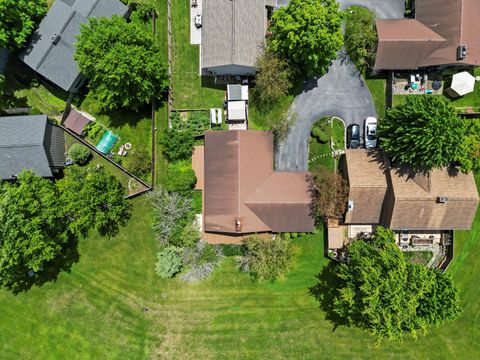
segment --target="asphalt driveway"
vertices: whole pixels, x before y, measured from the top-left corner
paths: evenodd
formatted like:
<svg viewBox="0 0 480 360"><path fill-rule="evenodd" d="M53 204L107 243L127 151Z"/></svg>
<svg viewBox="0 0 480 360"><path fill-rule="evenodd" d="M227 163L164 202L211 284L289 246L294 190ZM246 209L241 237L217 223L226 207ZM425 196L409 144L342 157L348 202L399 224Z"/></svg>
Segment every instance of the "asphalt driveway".
<svg viewBox="0 0 480 360"><path fill-rule="evenodd" d="M357 122L363 129L363 119L368 116L377 116L373 100L366 84L354 65L347 59L337 59L332 64L327 74L320 78L306 80L303 86L303 91L295 99L289 111L296 121L290 129L286 139L278 145L276 156L276 169L282 171L306 171L308 167L308 145L311 129L315 121L324 116L337 116L343 119L347 125Z"/></svg>
<svg viewBox="0 0 480 360"><path fill-rule="evenodd" d="M377 116L373 100L366 84L355 67L343 53L331 65L327 74L320 78L306 80L301 93L295 99L290 109L290 113L295 119L295 123L291 128L285 140L280 143L276 150L276 169L282 171L306 171L308 167L308 143L312 125L318 119L324 116L337 116L343 119L347 126L353 123L357 123L363 132L363 119L368 116ZM368 7L376 12L378 18L387 19L404 18L404 0L337 0L340 4L342 9L355 5ZM278 0L279 5L288 5L288 0Z"/></svg>

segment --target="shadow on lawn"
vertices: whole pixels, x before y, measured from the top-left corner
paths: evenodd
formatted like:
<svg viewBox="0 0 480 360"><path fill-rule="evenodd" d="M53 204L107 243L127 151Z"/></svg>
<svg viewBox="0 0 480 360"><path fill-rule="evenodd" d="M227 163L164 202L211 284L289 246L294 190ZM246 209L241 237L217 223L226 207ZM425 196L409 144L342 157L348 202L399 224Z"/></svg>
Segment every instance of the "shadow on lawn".
<svg viewBox="0 0 480 360"><path fill-rule="evenodd" d="M40 287L44 284L50 282L55 282L61 272L70 272L72 265L78 262L80 258L80 255L78 249L78 239L72 239L66 244L65 244L59 255L53 260L45 263L44 270L40 271L30 278L27 274L26 275L23 269L19 271L19 279L13 284L5 287L15 295L20 293L29 291L34 286Z"/></svg>
<svg viewBox="0 0 480 360"><path fill-rule="evenodd" d="M315 297L320 304L320 308L326 313L326 319L333 323L332 333L340 326L349 326L349 321L335 312L334 299L340 287L341 280L336 276L336 271L338 264L332 261L326 266L322 270L316 277L318 280L317 284L309 288L309 294Z"/></svg>

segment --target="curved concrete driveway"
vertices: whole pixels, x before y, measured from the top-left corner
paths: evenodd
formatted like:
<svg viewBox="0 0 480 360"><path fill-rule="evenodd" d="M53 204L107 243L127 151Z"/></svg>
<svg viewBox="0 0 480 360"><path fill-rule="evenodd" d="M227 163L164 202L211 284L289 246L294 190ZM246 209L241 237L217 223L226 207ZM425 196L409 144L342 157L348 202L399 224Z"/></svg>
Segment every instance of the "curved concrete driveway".
<svg viewBox="0 0 480 360"><path fill-rule="evenodd" d="M320 78L307 80L304 84L301 94L296 97L289 111L294 117L296 122L290 129L286 139L279 144L276 150L276 169L282 171L306 171L308 167L308 143L312 125L318 119L324 116L337 116L343 119L347 125L354 123L359 124L363 131L363 119L368 116L377 116L373 100L367 86L358 71L343 53L331 65L327 74ZM338 0L342 9L355 5L364 6L376 11L378 18L388 19L403 18L404 14L404 0ZM289 2L283 0L283 4Z"/></svg>

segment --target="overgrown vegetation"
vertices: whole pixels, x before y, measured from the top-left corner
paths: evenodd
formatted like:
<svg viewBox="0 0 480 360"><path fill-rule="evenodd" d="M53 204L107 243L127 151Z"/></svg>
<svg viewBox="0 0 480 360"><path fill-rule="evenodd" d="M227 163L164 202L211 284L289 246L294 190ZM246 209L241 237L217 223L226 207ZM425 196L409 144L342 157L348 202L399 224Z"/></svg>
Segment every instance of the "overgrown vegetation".
<svg viewBox="0 0 480 360"><path fill-rule="evenodd" d="M282 97L286 96L292 87L292 72L288 64L285 60L281 59L271 50L265 49L261 56L257 60L256 66L257 70L254 82L254 86L251 91L252 93L252 101L254 101L257 108L265 111L276 105Z"/></svg>
<svg viewBox="0 0 480 360"><path fill-rule="evenodd" d="M378 38L375 23L375 13L365 7L355 6L346 10L345 33L344 39L345 43L345 48L350 58L361 73L365 73L367 68L372 69L375 61Z"/></svg>
<svg viewBox="0 0 480 360"><path fill-rule="evenodd" d="M293 247L289 241L279 236L274 239L265 239L255 236L251 236L246 239L244 243L245 249L245 255L239 262L240 269L250 273L252 277L258 280L274 281L284 276L293 262Z"/></svg>
<svg viewBox="0 0 480 360"><path fill-rule="evenodd" d="M165 185L165 189L170 192L177 192L181 194L187 195L194 187L197 180L195 174L193 170L191 161L185 160L169 163L167 170L167 175Z"/></svg>
<svg viewBox="0 0 480 360"><path fill-rule="evenodd" d="M172 162L189 159L191 157L195 141L193 133L188 129L181 131L176 130L172 129L167 129L160 137L159 141L163 151L163 153L168 160Z"/></svg>
<svg viewBox="0 0 480 360"><path fill-rule="evenodd" d="M346 209L349 191L346 180L339 174L325 167L320 167L311 170L313 178L312 193L314 200L318 219L339 218L343 217Z"/></svg>

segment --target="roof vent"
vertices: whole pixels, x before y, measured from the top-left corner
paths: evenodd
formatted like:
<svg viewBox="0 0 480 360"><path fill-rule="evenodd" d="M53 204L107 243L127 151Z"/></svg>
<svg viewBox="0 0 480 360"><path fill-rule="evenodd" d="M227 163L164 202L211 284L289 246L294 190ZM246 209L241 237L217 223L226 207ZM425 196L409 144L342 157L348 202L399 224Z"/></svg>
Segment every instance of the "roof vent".
<svg viewBox="0 0 480 360"><path fill-rule="evenodd" d="M241 232L242 230L242 223L240 218L237 218L235 222L235 228L236 232Z"/></svg>
<svg viewBox="0 0 480 360"><path fill-rule="evenodd" d="M53 45L57 45L59 42L61 38L60 34L54 33L51 39L51 41Z"/></svg>
<svg viewBox="0 0 480 360"><path fill-rule="evenodd" d="M353 200L349 200L348 203L348 211L353 211L354 207L354 205Z"/></svg>
<svg viewBox="0 0 480 360"><path fill-rule="evenodd" d="M437 200L438 203L444 204L448 203L448 197L438 197Z"/></svg>
<svg viewBox="0 0 480 360"><path fill-rule="evenodd" d="M459 45L457 49L457 60L464 60L467 54L467 46L465 45Z"/></svg>

